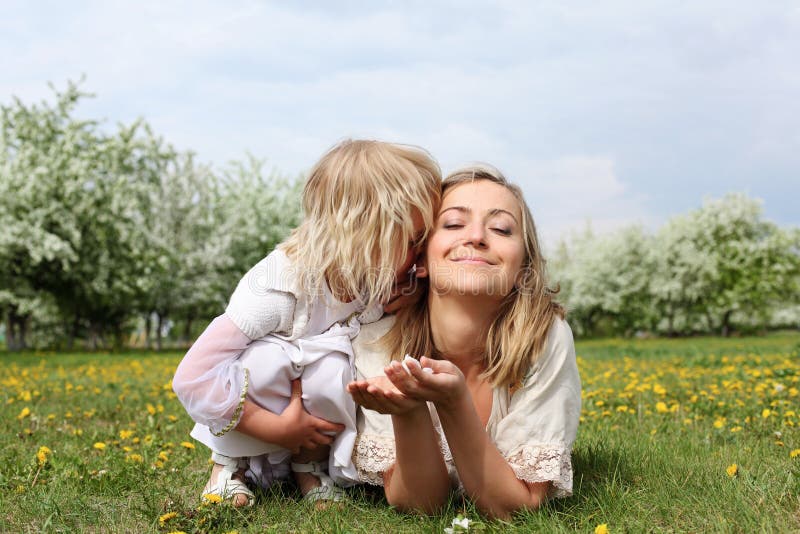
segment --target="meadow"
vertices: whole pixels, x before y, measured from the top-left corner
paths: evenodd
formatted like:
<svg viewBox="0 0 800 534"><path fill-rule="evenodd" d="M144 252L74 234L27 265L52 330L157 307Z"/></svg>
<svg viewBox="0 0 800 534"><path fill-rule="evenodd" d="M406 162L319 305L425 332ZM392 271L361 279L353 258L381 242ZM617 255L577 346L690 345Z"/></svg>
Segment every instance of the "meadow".
<svg viewBox="0 0 800 534"><path fill-rule="evenodd" d="M300 501L288 483L261 494L254 509L238 510L224 504L201 503L198 493L208 473L208 452L188 436L191 424L171 390L170 379L181 355L177 353L0 353L2 432L0 436L0 529L4 532L64 532L87 531L136 532L308 532L443 532L459 514L473 520L469 531L570 532L800 532L800 334L790 333L757 338L656 340L602 340L577 343L583 390L583 413L573 457L575 472L574 495L504 522L483 520L470 505L455 497L439 516L425 517L397 513L386 504L379 491L359 487L351 491L353 501L343 510L318 511Z"/></svg>

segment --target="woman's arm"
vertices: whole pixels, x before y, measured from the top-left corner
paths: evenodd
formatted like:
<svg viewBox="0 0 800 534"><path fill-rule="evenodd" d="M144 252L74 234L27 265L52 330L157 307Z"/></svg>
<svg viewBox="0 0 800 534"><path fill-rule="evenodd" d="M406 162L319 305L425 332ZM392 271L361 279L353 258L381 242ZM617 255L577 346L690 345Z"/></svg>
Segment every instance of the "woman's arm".
<svg viewBox="0 0 800 534"><path fill-rule="evenodd" d="M384 473L384 489L388 503L402 510L433 513L444 505L449 494L450 482L446 466L426 403L409 399L401 393L382 376L368 381L353 382L347 386L355 401L364 408L392 415L396 454L395 464Z"/></svg>
<svg viewBox="0 0 800 534"><path fill-rule="evenodd" d="M435 360L424 358L420 363L433 369L434 373L423 372L419 364L409 361L407 365L411 374L407 373L396 361L387 370L387 376L399 390L414 399L434 401L460 479L466 492L481 511L489 516L504 518L521 509L536 508L543 504L551 483L527 483L517 478L512 468L490 440L477 413L462 373L455 365L445 360Z"/></svg>
<svg viewBox="0 0 800 534"><path fill-rule="evenodd" d="M448 403L437 403L436 408L455 464L466 493L483 513L492 517L506 518L516 511L537 508L544 502L550 487L550 482L530 483L518 479L509 464L490 440L478 416L468 390L460 398Z"/></svg>

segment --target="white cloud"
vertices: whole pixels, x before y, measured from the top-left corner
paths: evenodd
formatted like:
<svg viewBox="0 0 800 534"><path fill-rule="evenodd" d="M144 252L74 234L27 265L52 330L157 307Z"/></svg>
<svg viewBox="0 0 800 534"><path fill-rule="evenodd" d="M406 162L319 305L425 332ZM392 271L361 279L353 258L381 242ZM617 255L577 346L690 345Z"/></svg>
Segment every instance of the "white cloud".
<svg viewBox="0 0 800 534"><path fill-rule="evenodd" d="M638 220L647 224L698 203L703 194L722 194L730 184L751 190L789 213L790 188L800 162L798 133L800 77L794 64L799 53L800 13L791 1L739 5L719 0L688 4L676 10L672 2L543 3L519 1L449 3L413 1L401 3L323 2L88 2L50 5L48 13L34 3L7 3L0 24L0 45L5 53L0 79L0 103L15 94L30 102L49 95L45 81L63 82L87 74L85 89L99 96L80 108L87 116L127 122L142 114L167 140L218 164L251 151L289 174L305 170L330 145L344 136L363 136L419 144L437 156L445 171L468 161L485 160L499 167L524 188L544 235L557 235L590 219L599 230ZM758 189L766 182L783 184L771 198Z"/></svg>

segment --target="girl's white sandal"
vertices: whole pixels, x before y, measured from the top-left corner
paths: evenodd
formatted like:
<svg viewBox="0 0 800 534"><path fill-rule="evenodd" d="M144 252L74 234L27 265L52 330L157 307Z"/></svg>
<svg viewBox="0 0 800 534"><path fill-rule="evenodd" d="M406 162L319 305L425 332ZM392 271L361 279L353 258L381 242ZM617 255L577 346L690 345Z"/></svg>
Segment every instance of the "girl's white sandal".
<svg viewBox="0 0 800 534"><path fill-rule="evenodd" d="M349 499L346 493L341 487L336 485L326 472L328 466L327 462L292 463L291 466L292 471L300 473L308 473L316 477L320 480L320 486L311 490L303 496L303 500L313 503L320 501L342 502Z"/></svg>
<svg viewBox="0 0 800 534"><path fill-rule="evenodd" d="M247 466L246 460L242 458L232 458L216 453L212 453L212 461L223 466L222 470L219 472L216 484L206 486L203 491L203 495L217 495L225 500L231 499L237 495L244 495L248 498L245 506L253 506L255 498L253 493L244 482L232 478L236 473Z"/></svg>

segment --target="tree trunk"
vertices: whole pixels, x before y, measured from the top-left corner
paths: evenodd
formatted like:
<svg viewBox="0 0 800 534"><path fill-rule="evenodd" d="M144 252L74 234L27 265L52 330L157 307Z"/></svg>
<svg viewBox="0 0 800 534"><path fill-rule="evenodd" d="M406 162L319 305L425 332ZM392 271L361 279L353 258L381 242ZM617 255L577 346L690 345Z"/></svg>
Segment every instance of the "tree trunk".
<svg viewBox="0 0 800 534"><path fill-rule="evenodd" d="M191 341L191 336L193 319L193 315L190 313L185 320L184 329L181 341L182 345L188 345Z"/></svg>
<svg viewBox="0 0 800 534"><path fill-rule="evenodd" d="M145 316L144 331L145 338L144 342L146 350L152 350L152 340L151 336L152 326L152 312L148 312Z"/></svg>
<svg viewBox="0 0 800 534"><path fill-rule="evenodd" d="M27 348L26 338L29 316L22 316L16 313L16 306L10 306L6 316L6 344L9 351L16 351L23 350Z"/></svg>
<svg viewBox="0 0 800 534"><path fill-rule="evenodd" d="M74 316L71 328L68 336L67 345L67 350L73 350L75 340L78 334L80 325L80 318L77 312Z"/></svg>
<svg viewBox="0 0 800 534"><path fill-rule="evenodd" d="M118 321L113 326L113 334L114 338L113 343L113 350L121 350L124 346L123 332L122 323Z"/></svg>
<svg viewBox="0 0 800 534"><path fill-rule="evenodd" d="M727 310L723 316L722 322L721 333L723 337L730 337L732 329L730 322L730 318L732 314L732 310Z"/></svg>
<svg viewBox="0 0 800 534"><path fill-rule="evenodd" d="M30 323L30 314L25 316L18 316L19 322L19 341L20 349L24 350L28 348L27 341L26 341L28 330Z"/></svg>
<svg viewBox="0 0 800 534"><path fill-rule="evenodd" d="M15 351L19 350L19 347L16 332L13 316L13 309L14 308L10 307L7 312L5 317L6 329L6 346L9 351Z"/></svg>
<svg viewBox="0 0 800 534"><path fill-rule="evenodd" d="M156 350L161 352L162 348L162 336L163 318L160 313L156 313L157 317L156 334Z"/></svg>

